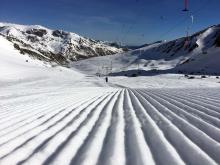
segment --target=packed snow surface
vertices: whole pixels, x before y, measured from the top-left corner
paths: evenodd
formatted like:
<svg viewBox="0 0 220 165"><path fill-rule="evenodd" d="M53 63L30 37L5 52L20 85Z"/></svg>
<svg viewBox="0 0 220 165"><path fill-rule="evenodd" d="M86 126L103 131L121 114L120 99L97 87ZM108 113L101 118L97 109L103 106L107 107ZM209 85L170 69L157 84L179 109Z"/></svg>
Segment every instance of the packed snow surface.
<svg viewBox="0 0 220 165"><path fill-rule="evenodd" d="M153 75L132 78L121 76L109 77L109 83L105 83L103 77L97 77L91 74L84 74L89 67L88 73L95 73L97 68L91 69L94 65L89 65L83 70L83 63L78 63L78 70L73 68L52 67L42 62L21 54L14 48L12 43L0 36L0 145L0 164L5 165L25 164L30 165L50 164L59 165L89 165L152 165L156 164L163 165L182 165L186 164L205 165L215 165L220 164L220 81L215 77L209 77L203 80L198 76L190 80L182 75L175 74Z"/></svg>
<svg viewBox="0 0 220 165"><path fill-rule="evenodd" d="M220 144L220 101L219 88L199 89L124 89L92 87L76 88L72 87L56 89L52 88L51 89L40 87L38 88L26 85L25 89L21 87L17 88L16 85L12 87L1 88L0 137L0 164L5 164L9 165L18 164L92 164L163 164L220 164Z"/></svg>

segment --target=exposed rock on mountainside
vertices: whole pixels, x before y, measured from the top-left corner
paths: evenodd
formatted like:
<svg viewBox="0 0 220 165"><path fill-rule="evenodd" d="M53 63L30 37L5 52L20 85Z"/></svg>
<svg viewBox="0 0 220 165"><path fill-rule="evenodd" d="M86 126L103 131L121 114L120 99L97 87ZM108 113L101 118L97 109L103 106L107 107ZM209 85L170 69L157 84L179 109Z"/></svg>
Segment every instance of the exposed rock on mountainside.
<svg viewBox="0 0 220 165"><path fill-rule="evenodd" d="M220 47L220 33L219 33L215 41L215 45L218 47Z"/></svg>
<svg viewBox="0 0 220 165"><path fill-rule="evenodd" d="M62 65L65 65L72 61L98 56L110 55L122 52L124 50L113 45L105 44L105 42L89 39L70 32L66 32L61 30L51 30L44 27L35 25L36 26L28 26L12 24L4 23L0 23L0 34L13 43L15 48L19 50L23 54L27 54L37 59L49 62L55 62Z"/></svg>

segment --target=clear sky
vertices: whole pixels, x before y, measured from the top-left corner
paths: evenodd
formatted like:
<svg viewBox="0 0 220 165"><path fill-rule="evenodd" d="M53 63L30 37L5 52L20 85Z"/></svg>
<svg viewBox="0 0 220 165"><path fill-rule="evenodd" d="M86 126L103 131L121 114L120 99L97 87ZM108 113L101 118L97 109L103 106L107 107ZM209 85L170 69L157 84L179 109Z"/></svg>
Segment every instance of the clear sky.
<svg viewBox="0 0 220 165"><path fill-rule="evenodd" d="M152 42L160 40L169 40L186 35L187 27L189 28L190 33L200 30L208 26L216 24L220 24L220 0L189 0L189 5L190 13L181 12L184 7L184 0L0 0L0 21L21 24L36 24L45 26L54 29L60 29L77 33L81 35L95 39L121 42L125 44L135 45ZM191 14L194 18L194 22L192 25Z"/></svg>

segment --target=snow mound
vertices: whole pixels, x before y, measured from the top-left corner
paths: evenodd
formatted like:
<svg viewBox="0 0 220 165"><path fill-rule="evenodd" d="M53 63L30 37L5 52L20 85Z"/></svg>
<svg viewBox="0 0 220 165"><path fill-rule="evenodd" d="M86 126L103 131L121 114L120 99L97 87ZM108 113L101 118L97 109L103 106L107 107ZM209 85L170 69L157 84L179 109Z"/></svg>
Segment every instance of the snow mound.
<svg viewBox="0 0 220 165"><path fill-rule="evenodd" d="M47 83L53 83L51 84L58 82L62 83L66 81L70 83L77 80L85 77L85 76L77 71L72 69L72 70L62 67L56 66L58 67L52 67L46 63L32 58L27 55L22 55L19 51L14 48L12 43L5 39L4 37L0 36L0 51L1 49L0 56L0 84L3 85L7 85L19 83L20 84L30 82L37 82L42 80L45 81L50 81Z"/></svg>

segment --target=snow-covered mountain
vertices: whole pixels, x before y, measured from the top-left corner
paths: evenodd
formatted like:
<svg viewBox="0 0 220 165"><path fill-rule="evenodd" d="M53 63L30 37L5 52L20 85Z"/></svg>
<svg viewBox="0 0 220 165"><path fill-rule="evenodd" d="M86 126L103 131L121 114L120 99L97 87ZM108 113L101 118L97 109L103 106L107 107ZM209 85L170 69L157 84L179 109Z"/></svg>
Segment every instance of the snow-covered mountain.
<svg viewBox="0 0 220 165"><path fill-rule="evenodd" d="M85 60L75 63L73 67L89 72L89 71L98 72L104 68L108 67L114 75L127 75L130 73L132 74L138 70L143 70L142 74L146 73L158 72L167 73L178 73L201 74L220 74L220 25L216 25L205 29L188 37L180 38L172 41L166 42L158 42L147 46L142 48L108 57L99 57ZM108 71L104 71L105 73Z"/></svg>
<svg viewBox="0 0 220 165"><path fill-rule="evenodd" d="M220 25L214 25L199 32L192 35L193 36L181 38L167 43L164 43L153 49L150 51L156 52L160 54L160 58L164 59L165 62L176 61L176 63L174 62L174 66L171 68L175 68L176 71L181 72L189 72L197 74L204 73L210 74L209 73L215 74L220 73L220 64L219 66L220 60Z"/></svg>
<svg viewBox="0 0 220 165"><path fill-rule="evenodd" d="M19 50L21 54L27 54L32 57L48 62L55 62L64 65L76 60L72 66L88 73L97 73L101 72L104 74L111 72L115 73L118 75L129 75L124 72L141 70L146 71L166 72L202 74L220 74L220 25L215 25L207 28L188 37L184 37L168 42L157 42L138 49L127 52L123 52L123 48L118 47L117 44L89 39L82 37L76 34L59 30L51 30L41 26L36 25L32 26L28 26L4 23L0 23L0 35L12 43L15 49ZM82 61L77 61L80 59L87 59ZM111 55L116 54L112 56L104 56L107 55Z"/></svg>
<svg viewBox="0 0 220 165"><path fill-rule="evenodd" d="M61 30L51 30L47 28L38 25L30 26L21 25L5 23L0 23L0 35L4 36L8 40L14 43L14 47L19 50L23 54L27 54L35 58L45 61L55 62L61 64L66 64L71 61L74 61L91 57L109 55L110 55L124 51L120 48L118 48L101 41L98 41L86 38L70 32L66 32Z"/></svg>

